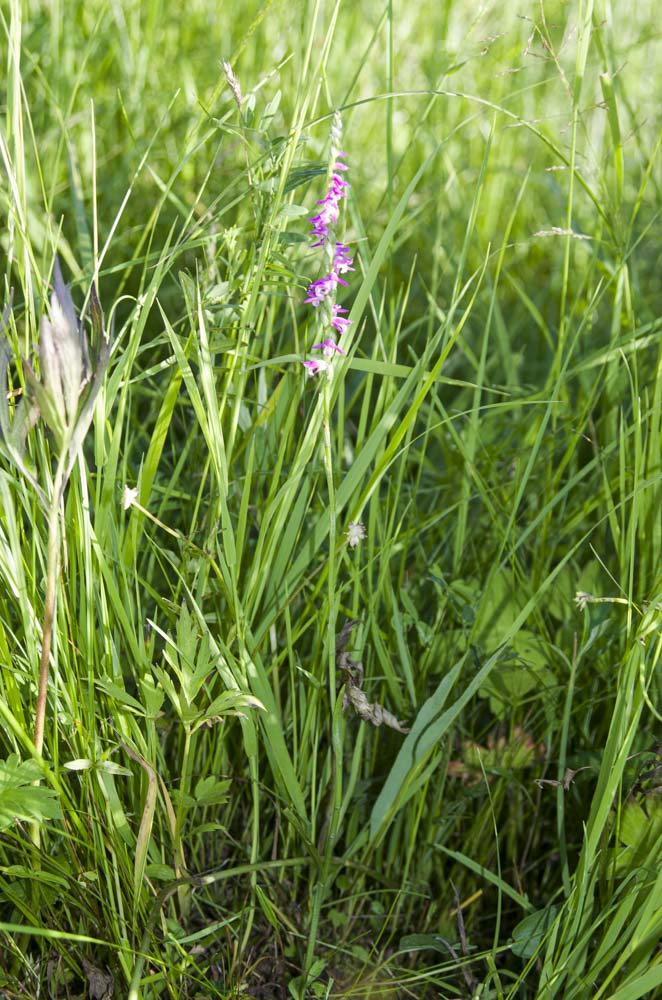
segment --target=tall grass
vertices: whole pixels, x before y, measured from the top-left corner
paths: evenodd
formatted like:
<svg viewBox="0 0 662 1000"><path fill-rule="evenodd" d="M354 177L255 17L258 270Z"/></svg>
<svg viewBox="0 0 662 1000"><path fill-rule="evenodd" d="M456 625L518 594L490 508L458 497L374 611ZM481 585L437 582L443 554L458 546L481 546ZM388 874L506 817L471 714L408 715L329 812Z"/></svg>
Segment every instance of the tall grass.
<svg viewBox="0 0 662 1000"><path fill-rule="evenodd" d="M604 0L529 3L516 10L499 3L219 6L207 3L40 4L10 0L2 9L2 244L7 426L28 411L23 359L34 359L58 256L79 314L94 317L94 285L113 336L110 363L60 501L57 441L43 419L26 428L23 461L6 436L0 447L0 992L7 996L270 997L619 998L662 995L662 821L660 809L661 440L659 58L656 5L646 1L627 11ZM329 129L339 109L352 188L340 224L357 268L342 296L352 323L332 379L307 377L301 364L319 332L304 298L318 266L307 224L326 183ZM56 593L43 748L34 739L50 578ZM410 732L373 725L345 704L361 662L366 702L382 706ZM57 574L49 557L49 502L58 549ZM365 540L348 545L349 523L365 525ZM96 357L106 337L86 319Z"/></svg>

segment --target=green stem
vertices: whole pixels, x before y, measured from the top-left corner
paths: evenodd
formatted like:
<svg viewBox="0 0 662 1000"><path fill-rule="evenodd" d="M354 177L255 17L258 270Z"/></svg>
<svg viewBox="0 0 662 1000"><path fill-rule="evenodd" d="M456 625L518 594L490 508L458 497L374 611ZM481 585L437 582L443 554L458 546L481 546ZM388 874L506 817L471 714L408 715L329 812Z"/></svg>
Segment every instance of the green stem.
<svg viewBox="0 0 662 1000"><path fill-rule="evenodd" d="M178 860L178 866L186 871L186 865L182 833L185 820L185 809L184 804L190 797L191 759L191 730L189 725L185 723L185 740L181 768L182 778L176 816L174 841L175 855ZM181 914L187 914L190 907L190 887L182 884L178 891L178 906Z"/></svg>
<svg viewBox="0 0 662 1000"><path fill-rule="evenodd" d="M258 869L257 865L259 854L260 832L260 790L258 769L256 757L252 756L249 763L251 776L251 782L253 801L252 818L251 863L254 867L250 875L251 893L251 902L248 909L241 950L243 954L248 946L253 926L255 914L255 905Z"/></svg>
<svg viewBox="0 0 662 1000"><path fill-rule="evenodd" d="M330 429L331 423L331 399L332 381L327 378L324 387L324 421L323 425L324 447L324 460L328 497L327 506L329 518L329 557L327 582L329 610L327 644L328 656L330 705L334 706L336 698L336 626L337 610L336 533L336 500L333 470L333 453Z"/></svg>
<svg viewBox="0 0 662 1000"><path fill-rule="evenodd" d="M336 691L336 660L337 580L335 556L336 552L336 503L333 473L333 454L330 430L331 410L331 381L327 379L324 388L324 461L327 480L329 525L328 599L327 649L328 653L329 695L332 759L332 794L323 847L323 858L318 880L314 888L305 964L305 972L307 976L313 964L322 905L328 893L332 880L331 875L332 857L339 830L342 802L342 728L339 718L340 708Z"/></svg>

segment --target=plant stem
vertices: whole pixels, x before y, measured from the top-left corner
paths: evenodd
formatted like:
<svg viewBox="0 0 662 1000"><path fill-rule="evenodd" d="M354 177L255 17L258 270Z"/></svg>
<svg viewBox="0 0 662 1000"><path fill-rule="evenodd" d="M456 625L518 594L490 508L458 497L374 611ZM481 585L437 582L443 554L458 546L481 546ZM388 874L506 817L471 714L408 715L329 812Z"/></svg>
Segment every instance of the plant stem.
<svg viewBox="0 0 662 1000"><path fill-rule="evenodd" d="M59 565L59 533L58 529L59 509L53 502L49 510L48 525L47 575L43 626L37 701L35 715L34 743L37 755L41 757L43 746L51 644L55 606L56 584ZM39 821L35 819L31 829L31 839L37 850L40 845L40 830Z"/></svg>
<svg viewBox="0 0 662 1000"><path fill-rule="evenodd" d="M325 825L322 866L318 881L314 888L305 964L305 974L309 974L314 961L316 942L322 905L332 882L331 871L333 851L338 837L342 800L342 742L341 729L337 716L339 709L336 688L336 624L338 600L336 578L336 503L333 470L333 453L330 430L331 412L331 382L327 379L324 386L324 461L327 480L329 525L328 602L328 633L327 637L329 681L329 724L331 732L331 752L332 790L328 816Z"/></svg>
<svg viewBox="0 0 662 1000"><path fill-rule="evenodd" d="M61 460L57 466L52 499L49 509L48 522L47 572L39 679L38 692L35 716L34 742L37 753L41 756L43 747L49 667L56 599L56 588L59 565L60 550L59 543L59 526L60 506L64 483L65 463Z"/></svg>
<svg viewBox="0 0 662 1000"><path fill-rule="evenodd" d="M56 603L56 588L59 569L60 551L59 522L61 501L64 492L67 458L67 449L63 448L58 462L48 514L47 571L43 626L37 701L35 713L34 746L38 756L42 756L44 737L50 658ZM36 820L32 827L32 840L35 846L39 847L40 833L39 825Z"/></svg>

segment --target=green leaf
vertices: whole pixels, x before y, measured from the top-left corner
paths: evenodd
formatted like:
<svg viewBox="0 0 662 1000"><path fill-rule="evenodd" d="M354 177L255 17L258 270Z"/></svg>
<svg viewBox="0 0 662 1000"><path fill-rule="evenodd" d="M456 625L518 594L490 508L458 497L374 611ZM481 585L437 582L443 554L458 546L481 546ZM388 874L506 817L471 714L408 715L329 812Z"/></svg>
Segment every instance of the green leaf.
<svg viewBox="0 0 662 1000"><path fill-rule="evenodd" d="M448 955L449 951L448 947L439 936L430 934L410 934L401 938L397 950L410 952L424 950L431 950Z"/></svg>
<svg viewBox="0 0 662 1000"><path fill-rule="evenodd" d="M309 183L314 179L318 177L326 177L327 173L327 164L321 164L304 167L295 168L290 171L284 186L284 194L287 194L303 184Z"/></svg>
<svg viewBox="0 0 662 1000"><path fill-rule="evenodd" d="M610 1000L638 1000L642 997L653 997L656 989L662 985L662 964L659 963L643 974L637 976L610 996Z"/></svg>
<svg viewBox="0 0 662 1000"><path fill-rule="evenodd" d="M408 735L403 743L372 810L370 821L370 839L375 839L385 825L409 798L408 788L416 770L424 764L427 757L437 745L467 703L485 681L501 656L501 651L497 651L488 660L467 686L463 693L446 711L442 710L461 673L466 660L466 654L460 659L442 680L433 695L428 698L421 708Z"/></svg>
<svg viewBox="0 0 662 1000"><path fill-rule="evenodd" d="M513 931L511 949L516 956L525 959L531 959L541 947L561 907L553 904L549 906L530 914L517 924Z"/></svg>
<svg viewBox="0 0 662 1000"><path fill-rule="evenodd" d="M241 713L242 709L265 709L259 699L249 694L232 691L225 691L213 700L205 711L202 717L202 721L207 721L221 717L225 714L234 714Z"/></svg>
<svg viewBox="0 0 662 1000"><path fill-rule="evenodd" d="M68 881L65 877L40 869L39 871L19 864L15 864L0 868L2 873L13 878L20 878L33 879L41 883L64 889L68 888Z"/></svg>
<svg viewBox="0 0 662 1000"><path fill-rule="evenodd" d="M145 876L156 881L174 881L176 878L176 874L173 868L165 864L151 863L145 866Z"/></svg>
<svg viewBox="0 0 662 1000"><path fill-rule="evenodd" d="M4 761L0 762L0 829L6 829L15 826L17 821L28 821L38 823L46 820L60 818L61 810L55 793L52 789L32 784L41 777L41 770L36 762L31 760L21 762L16 754L12 754Z"/></svg>
<svg viewBox="0 0 662 1000"><path fill-rule="evenodd" d="M101 761L96 765L98 770L104 771L107 773L115 775L127 776L131 777L133 773L131 770L111 760L104 760L106 761Z"/></svg>
<svg viewBox="0 0 662 1000"><path fill-rule="evenodd" d="M195 787L195 798L199 805L211 805L220 803L226 801L231 784L230 779L218 779L214 776L210 775L198 781Z"/></svg>
<svg viewBox="0 0 662 1000"><path fill-rule="evenodd" d="M310 208L306 206L291 204L285 204L280 210L280 215L289 218L295 218L310 215Z"/></svg>
<svg viewBox="0 0 662 1000"><path fill-rule="evenodd" d="M140 679L139 683L148 716L154 718L159 713L165 697L164 692L156 686L154 679L150 674L146 674Z"/></svg>
<svg viewBox="0 0 662 1000"><path fill-rule="evenodd" d="M77 771L89 770L94 767L94 762L87 758L78 758L73 760L65 762L62 766L68 770Z"/></svg>
<svg viewBox="0 0 662 1000"><path fill-rule="evenodd" d="M145 715L145 710L139 701L129 694L122 688L107 677L96 677L95 684L98 689L102 691L115 701L124 706L133 710L141 715Z"/></svg>
<svg viewBox="0 0 662 1000"><path fill-rule="evenodd" d="M662 842L662 802L652 796L647 796L646 810L637 802L633 800L626 802L622 808L618 830L618 839L625 849L617 852L615 859L615 870L620 873L625 873L635 867L657 870L657 858L658 844Z"/></svg>
<svg viewBox="0 0 662 1000"><path fill-rule="evenodd" d="M530 913L533 908L527 897L518 892L501 877L460 851L452 850L439 843L438 849L464 866L482 879L497 887L499 892L515 901L522 909Z"/></svg>

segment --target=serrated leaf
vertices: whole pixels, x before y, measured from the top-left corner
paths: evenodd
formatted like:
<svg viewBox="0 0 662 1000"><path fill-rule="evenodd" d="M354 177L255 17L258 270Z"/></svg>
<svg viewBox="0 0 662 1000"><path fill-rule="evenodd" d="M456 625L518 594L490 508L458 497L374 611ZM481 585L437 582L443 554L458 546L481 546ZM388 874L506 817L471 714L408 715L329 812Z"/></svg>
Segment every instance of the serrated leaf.
<svg viewBox="0 0 662 1000"><path fill-rule="evenodd" d="M15 825L17 820L39 822L49 819L61 818L61 811L56 794L52 789L33 784L41 777L41 769L36 761L32 760L21 761L16 754L12 754L4 761L0 761L0 830Z"/></svg>
<svg viewBox="0 0 662 1000"><path fill-rule="evenodd" d="M148 716L154 717L157 715L163 703L165 695L163 691L157 687L152 676L147 673L139 682Z"/></svg>
<svg viewBox="0 0 662 1000"><path fill-rule="evenodd" d="M145 715L145 710L141 703L119 686L107 678L99 677L95 679L95 684L97 688L122 705L135 711L142 715Z"/></svg>
<svg viewBox="0 0 662 1000"><path fill-rule="evenodd" d="M264 710L264 707L258 698L251 695L233 691L225 691L211 702L201 718L201 721L209 720L220 717L226 714L236 713L242 709L254 708Z"/></svg>
<svg viewBox="0 0 662 1000"><path fill-rule="evenodd" d="M16 754L12 754L4 761L0 761L0 793L2 792L3 786L8 787L18 787L24 784L29 784L41 777L41 770L37 762L32 759L21 761Z"/></svg>
<svg viewBox="0 0 662 1000"><path fill-rule="evenodd" d="M220 780L212 775L204 778L197 782L195 789L195 797L199 805L210 805L220 803L226 799L231 783L229 779L224 779Z"/></svg>

